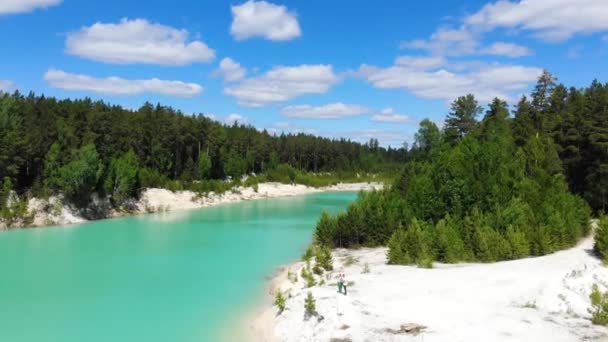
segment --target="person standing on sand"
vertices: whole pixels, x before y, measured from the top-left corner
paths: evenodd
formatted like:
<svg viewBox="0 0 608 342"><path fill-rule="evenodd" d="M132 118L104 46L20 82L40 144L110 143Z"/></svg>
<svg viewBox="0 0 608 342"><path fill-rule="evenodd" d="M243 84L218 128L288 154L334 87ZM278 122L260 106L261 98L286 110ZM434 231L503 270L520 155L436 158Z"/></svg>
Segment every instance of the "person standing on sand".
<svg viewBox="0 0 608 342"><path fill-rule="evenodd" d="M342 293L342 288L344 288L344 292L345 296L347 294L347 290L344 273L339 273L338 280L338 292L341 293Z"/></svg>

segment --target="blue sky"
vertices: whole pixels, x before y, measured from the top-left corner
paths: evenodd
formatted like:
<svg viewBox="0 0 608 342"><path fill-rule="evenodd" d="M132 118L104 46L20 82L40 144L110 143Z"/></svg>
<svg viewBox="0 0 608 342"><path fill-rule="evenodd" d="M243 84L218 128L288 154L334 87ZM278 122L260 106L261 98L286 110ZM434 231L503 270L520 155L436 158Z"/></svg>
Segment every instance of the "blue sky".
<svg viewBox="0 0 608 342"><path fill-rule="evenodd" d="M396 146L411 140L420 120L428 117L440 124L449 109L449 103L455 96L474 93L483 105L496 95L512 102L530 89L542 68L547 68L568 86L586 86L595 78L605 82L608 78L608 0L590 0L466 1L365 1L321 0L265 2L253 1L148 0L143 6L141 1L27 0L0 0L0 29L3 33L0 69L0 90L31 91L61 98L90 97L136 109L145 101L170 105L187 113L204 113L221 121L239 120L273 132L302 131L333 137L344 136L361 142L375 136L383 144Z"/></svg>

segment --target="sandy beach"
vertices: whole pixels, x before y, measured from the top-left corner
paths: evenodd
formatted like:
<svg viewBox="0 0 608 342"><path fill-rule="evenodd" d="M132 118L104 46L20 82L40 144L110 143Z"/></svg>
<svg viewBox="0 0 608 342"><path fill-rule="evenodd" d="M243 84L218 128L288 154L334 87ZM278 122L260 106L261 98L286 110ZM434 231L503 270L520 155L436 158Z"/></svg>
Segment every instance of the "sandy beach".
<svg viewBox="0 0 608 342"><path fill-rule="evenodd" d="M300 276L297 283L287 277L288 272L299 275L304 263L300 262L284 267L270 283L271 293L279 289L288 295L286 310L279 316L269 296L265 307L260 307L246 324L252 341L542 341L608 341L608 329L591 324L588 309L590 305L589 295L595 282L605 291L608 285L608 269L590 253L594 239L586 238L575 247L546 256L488 264L435 265L433 269L386 265L386 248L333 251L334 271L323 276L325 285L306 288ZM310 290L315 298L318 316L304 320L304 298ZM346 296L337 292L336 275L340 271L345 273L347 281L351 283ZM400 327L410 323L427 327L417 334L404 333ZM368 273L364 272L366 263L369 269Z"/></svg>
<svg viewBox="0 0 608 342"><path fill-rule="evenodd" d="M375 182L365 183L340 183L329 187L317 188L295 184L269 183L259 183L257 189L250 187L237 187L223 194L209 193L201 197L191 191L178 191L174 192L165 189L153 188L147 189L142 192L138 201L131 205L136 209L132 212L127 212L111 210L108 202L94 199L95 206L103 213L101 217L118 217L128 215L194 209L258 199L297 196L326 191L366 191L383 188L383 184ZM33 198L28 201L28 212L33 218L30 227L39 227L55 225L66 225L86 222L87 220L79 214L77 210L62 203L59 197L53 196L46 200ZM0 221L0 230L7 227Z"/></svg>

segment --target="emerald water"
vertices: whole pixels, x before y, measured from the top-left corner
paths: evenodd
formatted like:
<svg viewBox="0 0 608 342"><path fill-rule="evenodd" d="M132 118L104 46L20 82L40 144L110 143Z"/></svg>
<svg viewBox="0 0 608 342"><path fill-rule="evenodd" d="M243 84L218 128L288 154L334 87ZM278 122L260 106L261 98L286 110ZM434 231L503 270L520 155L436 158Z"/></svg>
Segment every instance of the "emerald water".
<svg viewBox="0 0 608 342"><path fill-rule="evenodd" d="M277 266L297 259L311 240L315 223L323 209L333 212L343 209L357 196L353 193L320 193L304 196L253 201L196 210L122 218L56 228L19 230L0 233L0 341L22 342L43 341L215 341L223 330L258 297L263 295L265 280Z"/></svg>

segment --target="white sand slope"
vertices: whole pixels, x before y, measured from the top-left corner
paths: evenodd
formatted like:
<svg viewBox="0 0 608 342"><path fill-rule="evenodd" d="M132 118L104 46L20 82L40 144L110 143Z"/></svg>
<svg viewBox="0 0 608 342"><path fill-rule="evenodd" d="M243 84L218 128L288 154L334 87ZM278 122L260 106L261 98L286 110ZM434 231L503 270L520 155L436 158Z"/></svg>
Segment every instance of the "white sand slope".
<svg viewBox="0 0 608 342"><path fill-rule="evenodd" d="M93 202L97 204L99 211L106 213L101 217L117 217L131 214L194 209L258 199L296 196L325 191L363 191L378 190L383 188L383 184L378 182L360 183L340 183L336 185L322 188L315 188L296 184L268 183L259 183L257 191L250 187L238 187L223 194L209 193L202 197L191 191L178 191L174 192L165 189L151 188L143 191L138 201L132 204L137 209L132 213L112 210L107 199L99 199L95 197ZM87 222L74 207L64 205L60 197L53 196L46 200L34 198L29 200L28 211L34 220L26 226L37 227L56 225L64 225ZM0 230L7 228L6 224L0 220ZM25 224L18 222L13 227L20 227Z"/></svg>
<svg viewBox="0 0 608 342"><path fill-rule="evenodd" d="M589 296L592 284L597 282L603 290L608 284L608 269L589 253L594 242L589 237L574 248L541 257L489 264L436 265L434 269L386 265L385 249L365 249L354 251L341 250L334 252L334 264L345 272L347 280L354 282L346 296L337 293L336 278L326 279L327 285L304 289L302 279L295 284L288 280L284 271L274 283L292 296L287 300L287 310L277 317L275 308L267 305L250 325L250 331L256 340L275 341L328 341L341 338L354 341L570 341L594 340L608 341L608 329L592 325L588 311L590 305ZM304 320L304 298L309 290L317 300L317 312L325 318L320 322L316 319ZM417 323L427 327L426 331L416 336L391 332L386 329L399 330L404 323ZM345 255L351 255L358 260L353 266L344 266ZM303 264L299 263L287 268L298 273ZM364 262L369 264L370 273L362 273Z"/></svg>
<svg viewBox="0 0 608 342"><path fill-rule="evenodd" d="M332 186L321 188L316 188L295 184L286 184L269 182L258 184L257 191L250 187L238 187L223 194L217 194L212 192L202 197L197 197L195 193L190 191L180 191L174 192L164 189L147 189L142 193L141 198L137 205L139 212L168 211L199 208L264 198L271 198L296 196L325 191L368 191L374 189L382 189L383 183L342 183Z"/></svg>

